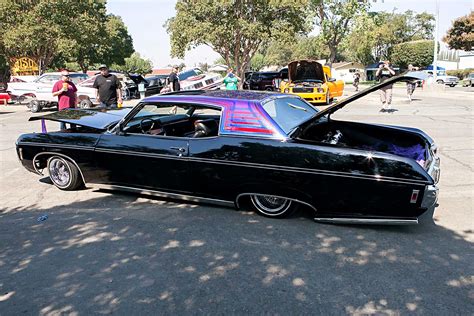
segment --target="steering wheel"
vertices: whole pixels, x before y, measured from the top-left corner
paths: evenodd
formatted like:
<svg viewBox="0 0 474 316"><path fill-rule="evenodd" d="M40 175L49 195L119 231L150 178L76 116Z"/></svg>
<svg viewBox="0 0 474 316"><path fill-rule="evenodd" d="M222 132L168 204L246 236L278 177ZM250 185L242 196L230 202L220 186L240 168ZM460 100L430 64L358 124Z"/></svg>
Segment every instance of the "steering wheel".
<svg viewBox="0 0 474 316"><path fill-rule="evenodd" d="M145 118L140 121L140 128L143 134L150 134L150 132L155 126L156 121L151 118ZM145 124L143 123L147 121L150 121L151 123L150 127L146 130L145 130L144 126Z"/></svg>

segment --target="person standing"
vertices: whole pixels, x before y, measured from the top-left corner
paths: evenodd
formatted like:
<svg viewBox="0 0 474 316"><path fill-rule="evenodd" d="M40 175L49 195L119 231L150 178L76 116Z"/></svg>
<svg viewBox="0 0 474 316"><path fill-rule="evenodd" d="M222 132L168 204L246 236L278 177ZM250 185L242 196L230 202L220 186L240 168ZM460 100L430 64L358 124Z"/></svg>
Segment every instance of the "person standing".
<svg viewBox="0 0 474 316"><path fill-rule="evenodd" d="M70 81L70 77L69 70L65 69L61 71L61 79L54 84L52 90L52 95L58 97L58 110L60 111L71 108L75 108L77 103L77 89L73 82ZM61 121L60 126L60 130L66 130L66 124ZM72 124L71 127L75 127Z"/></svg>
<svg viewBox="0 0 474 316"><path fill-rule="evenodd" d="M168 79L169 83L168 85L169 87L170 92L180 91L180 84L178 74L178 70L179 70L178 66L173 66L172 71L170 74Z"/></svg>
<svg viewBox="0 0 474 316"><path fill-rule="evenodd" d="M360 73L357 71L356 71L353 76L353 85L355 88L356 93L358 90L358 88L360 80Z"/></svg>
<svg viewBox="0 0 474 316"><path fill-rule="evenodd" d="M226 90L237 90L238 88L238 83L241 79L233 73L233 69L232 68L228 68L226 77L223 80L224 85L225 83Z"/></svg>
<svg viewBox="0 0 474 316"><path fill-rule="evenodd" d="M392 92L393 84L384 87L380 89L380 98L382 103L382 107L379 112L393 112L391 108ZM380 84L395 75L395 72L390 63L390 61L384 61L379 64L379 68L376 72L376 77L379 81Z"/></svg>
<svg viewBox="0 0 474 316"><path fill-rule="evenodd" d="M100 74L96 78L92 87L96 89L96 97L100 104L100 108L104 108L108 107L113 108L117 108L117 103L121 104L123 102L122 98L121 89L121 83L115 75L109 73L109 68L103 64L99 66Z"/></svg>
<svg viewBox="0 0 474 316"><path fill-rule="evenodd" d="M410 103L412 100L412 95L416 87L417 82L415 81L408 81L407 84L407 96ZM408 67L408 72L417 71L419 67L415 67L411 64L409 64Z"/></svg>

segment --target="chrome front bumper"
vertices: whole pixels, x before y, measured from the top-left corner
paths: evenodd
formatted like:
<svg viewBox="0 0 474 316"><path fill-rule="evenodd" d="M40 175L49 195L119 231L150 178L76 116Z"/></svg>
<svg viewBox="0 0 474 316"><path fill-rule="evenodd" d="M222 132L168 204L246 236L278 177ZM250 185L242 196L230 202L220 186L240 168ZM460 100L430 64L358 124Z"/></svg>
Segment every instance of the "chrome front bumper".
<svg viewBox="0 0 474 316"><path fill-rule="evenodd" d="M424 192L423 199L421 205L422 208L426 208L427 209L433 206L437 202L439 189L436 185L427 185Z"/></svg>

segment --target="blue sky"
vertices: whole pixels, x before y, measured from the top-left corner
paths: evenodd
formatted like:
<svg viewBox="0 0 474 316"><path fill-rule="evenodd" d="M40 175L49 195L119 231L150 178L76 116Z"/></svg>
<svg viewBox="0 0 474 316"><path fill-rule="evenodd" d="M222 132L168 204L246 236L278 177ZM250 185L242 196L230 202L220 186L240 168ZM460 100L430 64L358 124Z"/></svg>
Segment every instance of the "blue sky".
<svg viewBox="0 0 474 316"><path fill-rule="evenodd" d="M170 64L181 62L181 60L170 57L170 46L169 37L164 26L163 26L167 20L175 15L175 0L109 0L107 6L108 12L122 17L133 39L135 48L141 55L149 59L153 62L155 68L164 67ZM439 40L446 33L454 19L467 14L474 8L474 0L439 0ZM403 12L407 10L411 10L417 12L422 12L435 13L436 7L436 0L387 0L374 2L368 0L372 2L372 11ZM196 65L200 62L206 62L211 64L220 56L207 46L201 46L186 53L184 60L185 64L189 67Z"/></svg>

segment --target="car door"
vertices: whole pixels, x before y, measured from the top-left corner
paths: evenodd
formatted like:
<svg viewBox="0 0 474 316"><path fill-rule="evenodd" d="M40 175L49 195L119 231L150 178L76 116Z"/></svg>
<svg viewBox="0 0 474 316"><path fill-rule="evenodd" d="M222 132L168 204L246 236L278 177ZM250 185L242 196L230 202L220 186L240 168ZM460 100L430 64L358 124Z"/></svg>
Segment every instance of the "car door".
<svg viewBox="0 0 474 316"><path fill-rule="evenodd" d="M35 93L38 100L51 102L53 101L57 101L57 97L52 96L52 90L54 83L58 81L60 79L60 75L43 75L37 82L36 89L36 93Z"/></svg>
<svg viewBox="0 0 474 316"><path fill-rule="evenodd" d="M188 138L140 134L109 134L102 135L96 147L96 161L99 169L102 173L101 182L105 184L115 185L176 193L189 193L191 187L188 178Z"/></svg>

